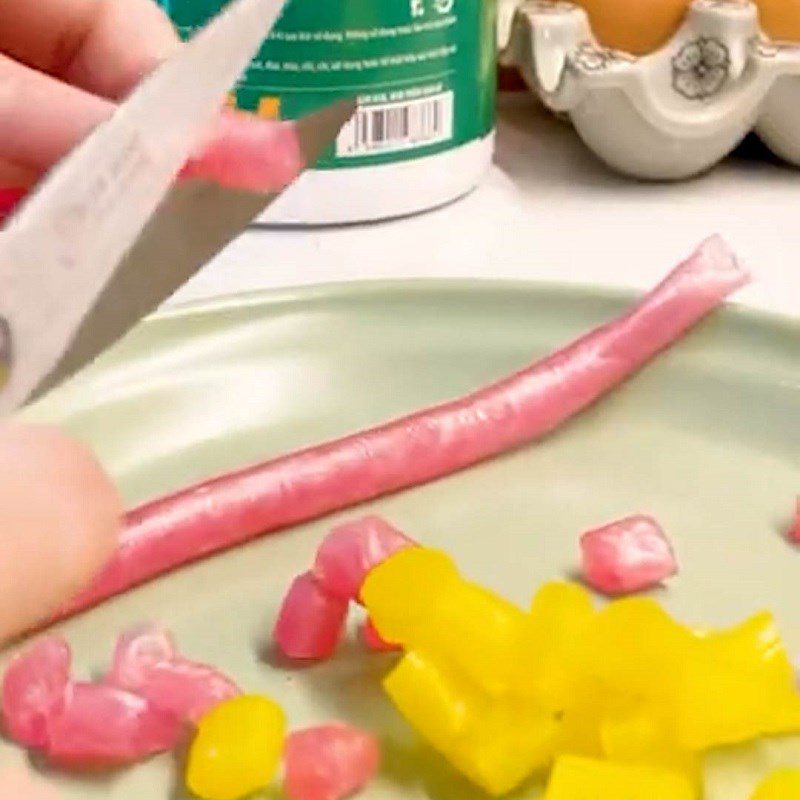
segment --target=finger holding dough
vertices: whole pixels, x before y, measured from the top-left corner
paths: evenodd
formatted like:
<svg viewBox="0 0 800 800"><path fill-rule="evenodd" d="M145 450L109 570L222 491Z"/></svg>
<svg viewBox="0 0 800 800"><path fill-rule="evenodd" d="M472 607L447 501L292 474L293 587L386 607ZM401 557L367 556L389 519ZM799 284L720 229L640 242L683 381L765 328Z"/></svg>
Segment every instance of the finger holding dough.
<svg viewBox="0 0 800 800"><path fill-rule="evenodd" d="M15 424L0 425L0 640L25 630L44 619L90 580L111 554L117 541L122 512L121 502L114 486L89 448L53 428Z"/></svg>
<svg viewBox="0 0 800 800"><path fill-rule="evenodd" d="M29 768L22 766L6 766L0 768L0 796L5 800L57 800L56 790L43 779L33 776Z"/></svg>

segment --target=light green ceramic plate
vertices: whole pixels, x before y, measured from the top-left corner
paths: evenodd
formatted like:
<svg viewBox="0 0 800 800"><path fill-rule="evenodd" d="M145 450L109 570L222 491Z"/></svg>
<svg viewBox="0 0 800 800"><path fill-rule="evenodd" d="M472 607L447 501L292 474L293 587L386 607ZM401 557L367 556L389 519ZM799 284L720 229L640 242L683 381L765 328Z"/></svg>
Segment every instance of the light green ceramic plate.
<svg viewBox="0 0 800 800"><path fill-rule="evenodd" d="M795 323L726 310L589 413L545 441L455 477L374 503L371 507L420 540L451 550L467 574L526 604L537 583L575 570L577 535L587 527L639 510L655 514L674 538L682 572L659 597L679 616L712 624L730 622L762 606L777 611L791 646L800 653L800 554L780 539L800 487L800 327ZM424 282L354 285L250 296L174 311L149 320L84 375L37 406L29 416L60 423L94 446L132 504L214 473L344 433L459 394L513 370L619 312L631 298L612 294L518 284ZM117 632L142 618L158 618L175 631L185 652L229 671L247 690L272 694L284 705L293 726L341 717L377 730L386 738L386 763L381 779L363 795L369 800L408 798L467 800L479 796L416 742L380 694L379 679L388 662L348 643L332 664L294 671L272 659L268 646L271 625L288 579L308 566L314 547L333 520L328 519L281 533L153 583L62 626L75 648L78 668L94 674L106 664ZM58 778L63 800L161 800L182 798L172 759L166 757L107 780L88 783ZM21 757L11 748L0 744L0 760Z"/></svg>

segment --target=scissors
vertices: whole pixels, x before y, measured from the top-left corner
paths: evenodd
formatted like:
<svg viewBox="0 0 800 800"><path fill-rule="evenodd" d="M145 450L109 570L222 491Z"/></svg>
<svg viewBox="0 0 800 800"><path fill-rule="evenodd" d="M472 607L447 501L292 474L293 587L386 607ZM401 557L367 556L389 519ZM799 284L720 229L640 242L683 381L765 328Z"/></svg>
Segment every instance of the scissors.
<svg viewBox="0 0 800 800"><path fill-rule="evenodd" d="M142 83L113 115L56 167L0 234L0 413L8 414L76 372L146 316L253 221L276 196L238 191L199 181L174 182L176 176L220 107L222 99L244 70L281 14L284 0L236 0ZM297 121L298 138L307 163L312 165L354 112L355 104L345 100Z"/></svg>

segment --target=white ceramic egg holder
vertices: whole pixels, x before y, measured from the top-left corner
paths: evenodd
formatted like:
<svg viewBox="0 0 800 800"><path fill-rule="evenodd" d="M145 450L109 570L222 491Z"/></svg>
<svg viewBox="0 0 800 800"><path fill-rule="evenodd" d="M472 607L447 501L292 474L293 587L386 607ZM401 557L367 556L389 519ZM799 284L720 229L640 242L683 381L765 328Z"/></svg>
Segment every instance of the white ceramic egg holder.
<svg viewBox="0 0 800 800"><path fill-rule="evenodd" d="M709 168L728 154L753 129L778 157L800 167L800 45L771 42L760 31L755 4L739 0L694 0L679 30L663 49L641 58L600 46L594 39L586 12L573 4L559 0L500 0L499 34L502 64L517 67L528 84L549 108L568 115L583 141L605 162L619 172L641 178L662 180L686 178Z"/></svg>

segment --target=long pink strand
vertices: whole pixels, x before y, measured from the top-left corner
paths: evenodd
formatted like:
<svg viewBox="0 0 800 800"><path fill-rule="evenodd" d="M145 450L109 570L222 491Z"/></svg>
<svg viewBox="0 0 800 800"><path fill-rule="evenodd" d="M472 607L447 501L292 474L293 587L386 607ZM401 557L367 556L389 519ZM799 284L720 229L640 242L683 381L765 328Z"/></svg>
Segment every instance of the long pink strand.
<svg viewBox="0 0 800 800"><path fill-rule="evenodd" d="M292 453L198 484L129 511L118 550L95 581L58 614L59 618L78 612L168 571L285 527L447 475L546 435L628 377L724 301L729 294L747 282L748 276L722 240L713 236L626 314L596 329L561 350L511 376L457 400L429 408L369 430Z"/></svg>

